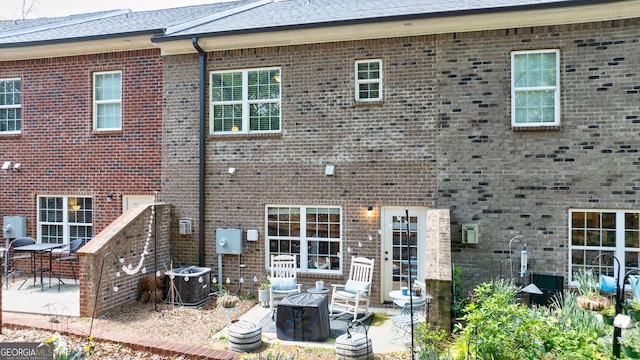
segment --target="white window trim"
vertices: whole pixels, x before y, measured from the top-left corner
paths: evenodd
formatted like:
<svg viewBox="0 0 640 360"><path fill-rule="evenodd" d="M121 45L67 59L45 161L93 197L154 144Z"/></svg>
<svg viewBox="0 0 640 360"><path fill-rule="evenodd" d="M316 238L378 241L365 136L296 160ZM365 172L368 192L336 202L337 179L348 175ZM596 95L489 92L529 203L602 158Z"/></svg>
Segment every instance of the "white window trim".
<svg viewBox="0 0 640 360"><path fill-rule="evenodd" d="M124 90L123 85L122 70L118 70L116 71L109 71L97 72L93 73L93 130L97 132L106 131L121 131L123 122L122 111L122 95ZM121 81L120 84L120 90L121 95L120 99L100 100L96 100L96 77L102 75L115 74L119 72ZM120 126L111 128L98 128L98 105L102 105L104 104L120 104Z"/></svg>
<svg viewBox="0 0 640 360"><path fill-rule="evenodd" d="M62 225L63 229L63 244L69 244L71 240L70 229L71 224L78 225L91 226L93 231L93 223L69 223L69 198L91 198L90 196L80 195L38 195L36 200L37 222L37 243L42 243L42 235L41 225L53 225L55 226ZM41 217L40 198L63 198L63 204L62 213L63 217L62 222L58 222L42 221L40 215Z"/></svg>
<svg viewBox="0 0 640 360"><path fill-rule="evenodd" d="M573 250L602 250L613 253L620 263L621 268L620 273L621 277L624 277L624 270L627 266L625 256L626 249L625 244L625 229L624 215L628 213L640 213L640 210L622 209L569 209L568 218L568 284L574 286L578 285L573 278L572 269L574 264L572 262L572 254ZM572 215L574 212L611 213L616 213L616 241L615 246L611 247L576 245L572 245ZM603 261L612 262L617 271L617 263L609 257L604 257ZM623 281L622 278L617 281Z"/></svg>
<svg viewBox="0 0 640 360"><path fill-rule="evenodd" d="M22 107L22 98L21 96L20 103L21 104L5 105L0 105L0 109L21 109ZM0 131L1 134L20 134L22 130L12 130L10 131ZM21 82L21 78L17 77L13 77L15 78L0 78L0 81L15 81L17 80ZM19 120L20 120L20 129L22 129L22 115ZM21 88L22 88L22 84L21 83Z"/></svg>
<svg viewBox="0 0 640 360"><path fill-rule="evenodd" d="M383 64L381 59L367 59L365 60L359 60L355 61L354 66L355 92L355 98L356 102L366 103L367 102L379 102L383 100ZM376 79L358 79L358 65L362 63L372 63L378 61L380 69L380 77ZM370 83L379 83L379 97L375 98L360 99L359 86L361 84L368 84Z"/></svg>
<svg viewBox="0 0 640 360"><path fill-rule="evenodd" d="M533 127L556 127L560 125L560 51L557 49L548 49L546 50L537 50L515 51L511 51L511 125L516 128ZM541 54L543 53L556 53L556 85L551 87L547 86L539 87L526 87L516 89L515 82L515 55L532 54ZM554 99L554 122L550 123L544 123L540 122L532 123L516 123L516 103L515 98L517 92L533 91L534 90L555 90Z"/></svg>
<svg viewBox="0 0 640 360"><path fill-rule="evenodd" d="M249 72L262 71L277 70L280 75L280 79L277 83L281 84L282 78L282 72L280 67L266 67L262 68L257 68L241 69L217 71L210 71L209 76L210 85L212 81L213 74L235 73L242 73L242 99L234 101L215 101L215 105L225 105L242 104L242 130L234 131L214 131L214 113L213 109L214 105L213 94L211 90L211 84L209 90L209 135L215 135L244 134L256 134L281 133L282 129L282 113L281 111L279 121L280 125L278 130L256 130L250 131L250 104L258 103L277 103L273 99L257 99L249 101L248 96L248 76ZM276 101L281 110L282 91L282 85L280 85L280 96Z"/></svg>
<svg viewBox="0 0 640 360"><path fill-rule="evenodd" d="M323 239L334 242L339 242L339 269L332 270L312 269L308 267L308 240L306 236L306 219L301 210L300 227L300 239L301 245L299 254L297 254L301 266L297 270L297 272L311 274L326 274L339 275L343 274L344 260L344 240L343 236L344 232L344 225L343 208L340 206L318 205L295 205L273 204L268 204L265 207L265 257L266 270L270 270L270 255L269 243L271 238L268 234L268 209L271 207L309 209L307 208L325 208L340 209L340 237L336 239ZM290 237L297 239L299 237ZM283 239L281 236L279 239Z"/></svg>

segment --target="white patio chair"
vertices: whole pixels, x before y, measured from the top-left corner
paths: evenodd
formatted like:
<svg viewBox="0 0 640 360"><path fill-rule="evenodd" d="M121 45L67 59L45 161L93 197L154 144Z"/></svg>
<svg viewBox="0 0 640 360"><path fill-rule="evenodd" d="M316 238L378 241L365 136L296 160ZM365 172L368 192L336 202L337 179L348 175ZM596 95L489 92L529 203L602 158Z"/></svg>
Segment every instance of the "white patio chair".
<svg viewBox="0 0 640 360"><path fill-rule="evenodd" d="M297 268L296 255L271 255L271 275L269 279L271 284L270 289L270 301L269 301L271 316L274 317L275 312L275 308L280 299L291 293L300 293L302 284L297 284L296 266Z"/></svg>
<svg viewBox="0 0 640 360"><path fill-rule="evenodd" d="M346 284L342 285L332 284L333 289L330 310L331 316L341 316L347 314L353 314L353 321L356 321L360 310L364 310L366 318L369 308L369 295L373 276L374 260L363 257L352 257L350 272Z"/></svg>

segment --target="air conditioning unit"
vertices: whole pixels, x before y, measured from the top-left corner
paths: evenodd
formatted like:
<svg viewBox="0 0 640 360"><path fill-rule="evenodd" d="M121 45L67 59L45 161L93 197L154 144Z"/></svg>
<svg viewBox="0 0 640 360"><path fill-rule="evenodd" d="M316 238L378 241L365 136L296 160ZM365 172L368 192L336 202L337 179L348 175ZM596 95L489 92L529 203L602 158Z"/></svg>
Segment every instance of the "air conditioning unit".
<svg viewBox="0 0 640 360"><path fill-rule="evenodd" d="M189 218L184 218L179 220L179 233L183 235L190 234L192 233L192 220Z"/></svg>

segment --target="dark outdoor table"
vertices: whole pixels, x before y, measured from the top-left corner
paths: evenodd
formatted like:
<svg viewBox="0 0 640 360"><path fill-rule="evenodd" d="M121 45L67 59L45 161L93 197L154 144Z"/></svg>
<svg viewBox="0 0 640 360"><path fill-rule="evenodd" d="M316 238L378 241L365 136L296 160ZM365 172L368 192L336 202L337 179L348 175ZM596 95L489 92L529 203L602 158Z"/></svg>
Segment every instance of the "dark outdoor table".
<svg viewBox="0 0 640 360"><path fill-rule="evenodd" d="M277 338L283 340L308 341L326 341L330 333L330 322L327 296L322 294L300 293L294 293L288 295L278 304L276 322Z"/></svg>
<svg viewBox="0 0 640 360"><path fill-rule="evenodd" d="M34 279L34 287L36 284L36 274L40 272L40 277L41 289L44 290L43 276L44 272L49 272L49 286L51 286L51 275L55 275L61 283L59 275L52 272L52 250L55 249L65 247L67 244L49 243L37 243L35 244L22 246L14 248L14 251L19 252L30 252L32 257L31 262ZM44 267L42 256L40 258L40 267L36 269L36 254L43 254L48 252L49 256L49 268ZM28 279L28 276L18 289L21 289Z"/></svg>

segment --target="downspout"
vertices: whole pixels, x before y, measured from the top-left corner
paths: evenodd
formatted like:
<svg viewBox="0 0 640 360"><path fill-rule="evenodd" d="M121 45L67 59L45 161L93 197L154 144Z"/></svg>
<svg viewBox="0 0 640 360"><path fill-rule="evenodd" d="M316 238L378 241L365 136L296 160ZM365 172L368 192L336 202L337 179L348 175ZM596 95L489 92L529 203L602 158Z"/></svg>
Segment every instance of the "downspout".
<svg viewBox="0 0 640 360"><path fill-rule="evenodd" d="M200 268L204 266L205 232L205 163L206 159L205 154L206 129L205 122L205 98L206 68L206 52L199 46L197 37L192 37L192 43L194 47L198 52L199 56L199 99L200 135L199 139L200 143L199 148L199 205L198 234L199 238L198 243L198 259Z"/></svg>

